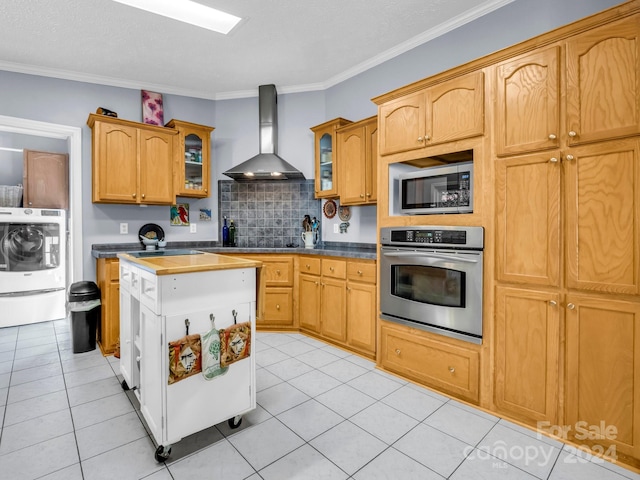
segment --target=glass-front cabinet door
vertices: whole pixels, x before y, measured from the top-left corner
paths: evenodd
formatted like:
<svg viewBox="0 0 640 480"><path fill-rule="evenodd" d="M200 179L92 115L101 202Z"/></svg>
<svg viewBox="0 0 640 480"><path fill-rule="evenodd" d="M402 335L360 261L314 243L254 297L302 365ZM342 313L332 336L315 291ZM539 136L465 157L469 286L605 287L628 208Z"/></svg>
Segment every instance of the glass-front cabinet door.
<svg viewBox="0 0 640 480"><path fill-rule="evenodd" d="M165 126L177 129L179 133L175 156L175 188L177 196L203 198L210 196L210 136L214 128L176 120L172 120Z"/></svg>
<svg viewBox="0 0 640 480"><path fill-rule="evenodd" d="M334 198L338 196L338 161L336 147L336 129L353 122L340 118L332 120L311 128L314 133L315 139L315 198Z"/></svg>

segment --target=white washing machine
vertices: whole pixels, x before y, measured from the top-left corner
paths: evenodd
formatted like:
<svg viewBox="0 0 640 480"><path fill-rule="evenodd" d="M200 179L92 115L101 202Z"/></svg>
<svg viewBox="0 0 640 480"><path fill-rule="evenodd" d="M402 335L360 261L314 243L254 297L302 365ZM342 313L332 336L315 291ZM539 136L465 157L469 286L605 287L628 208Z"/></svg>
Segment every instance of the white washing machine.
<svg viewBox="0 0 640 480"><path fill-rule="evenodd" d="M61 209L7 208L0 207L0 327L20 325L64 318L66 314L66 211Z"/></svg>

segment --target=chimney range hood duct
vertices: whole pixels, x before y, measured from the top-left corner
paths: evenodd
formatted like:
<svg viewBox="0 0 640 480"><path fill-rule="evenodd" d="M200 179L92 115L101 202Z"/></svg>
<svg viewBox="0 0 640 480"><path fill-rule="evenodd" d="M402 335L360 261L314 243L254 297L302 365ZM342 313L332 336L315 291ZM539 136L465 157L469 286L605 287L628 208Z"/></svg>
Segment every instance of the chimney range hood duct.
<svg viewBox="0 0 640 480"><path fill-rule="evenodd" d="M237 181L264 180L280 180L305 179L304 175L290 164L277 155L277 140L278 136L277 121L277 93L274 85L261 85L259 89L259 113L260 153L223 173Z"/></svg>

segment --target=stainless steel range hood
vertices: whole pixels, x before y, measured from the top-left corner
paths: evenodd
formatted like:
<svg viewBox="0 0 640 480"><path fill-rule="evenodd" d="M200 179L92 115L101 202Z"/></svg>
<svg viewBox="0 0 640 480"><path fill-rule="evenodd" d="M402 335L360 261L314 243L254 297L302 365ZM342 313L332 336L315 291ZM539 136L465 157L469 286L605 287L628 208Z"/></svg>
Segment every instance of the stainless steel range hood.
<svg viewBox="0 0 640 480"><path fill-rule="evenodd" d="M280 180L305 179L304 175L293 166L277 155L277 140L278 136L277 119L277 93L274 85L261 85L259 89L259 113L260 153L223 173L237 181L266 180Z"/></svg>

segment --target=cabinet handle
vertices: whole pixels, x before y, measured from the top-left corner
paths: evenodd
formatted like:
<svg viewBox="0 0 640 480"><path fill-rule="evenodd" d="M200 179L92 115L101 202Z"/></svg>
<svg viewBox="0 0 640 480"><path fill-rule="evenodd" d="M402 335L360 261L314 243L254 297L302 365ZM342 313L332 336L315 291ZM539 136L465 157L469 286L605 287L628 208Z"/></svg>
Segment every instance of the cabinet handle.
<svg viewBox="0 0 640 480"><path fill-rule="evenodd" d="M401 354L401 350L400 349L396 349L395 351L396 355L400 355Z"/></svg>
<svg viewBox="0 0 640 480"><path fill-rule="evenodd" d="M573 310L575 309L575 304L571 303L568 303L567 306L568 309Z"/></svg>
<svg viewBox="0 0 640 480"><path fill-rule="evenodd" d="M555 157L553 157L549 159L550 163L557 163L558 161L559 160Z"/></svg>
<svg viewBox="0 0 640 480"><path fill-rule="evenodd" d="M550 306L556 306L557 304L558 303L554 300L550 300L549 303Z"/></svg>
<svg viewBox="0 0 640 480"><path fill-rule="evenodd" d="M548 136L549 140L554 140L558 137L554 134L549 134Z"/></svg>
<svg viewBox="0 0 640 480"><path fill-rule="evenodd" d="M572 138L577 136L577 132L573 131L569 131L568 133L569 137L573 137Z"/></svg>
<svg viewBox="0 0 640 480"><path fill-rule="evenodd" d="M569 161L571 161L575 159L575 157L573 155L569 154L567 156L566 154L566 159Z"/></svg>
<svg viewBox="0 0 640 480"><path fill-rule="evenodd" d="M451 366L448 367L449 372L453 374L455 372L455 368Z"/></svg>
<svg viewBox="0 0 640 480"><path fill-rule="evenodd" d="M133 193L132 196L134 198L136 198L136 193Z"/></svg>

